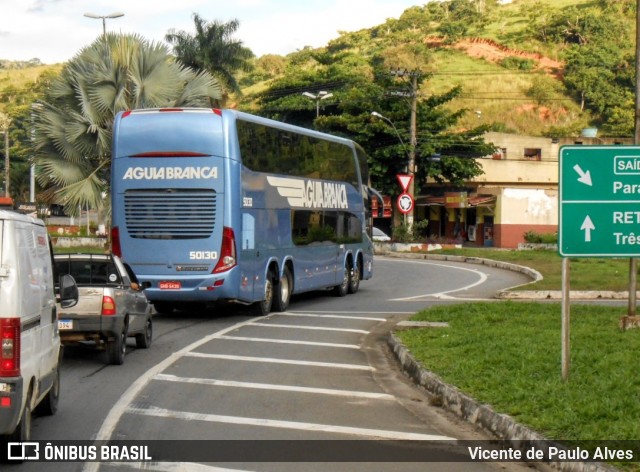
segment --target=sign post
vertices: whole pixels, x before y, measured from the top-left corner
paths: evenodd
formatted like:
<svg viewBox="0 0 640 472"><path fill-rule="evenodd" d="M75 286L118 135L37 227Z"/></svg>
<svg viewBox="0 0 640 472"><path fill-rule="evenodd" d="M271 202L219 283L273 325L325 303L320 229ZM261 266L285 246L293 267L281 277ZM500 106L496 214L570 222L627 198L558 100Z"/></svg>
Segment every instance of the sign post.
<svg viewBox="0 0 640 472"><path fill-rule="evenodd" d="M412 212L414 207L414 200L412 194L408 190L414 175L398 174L397 177L399 183L403 191L400 195L397 200L397 207L400 212L405 215L405 222L406 220L406 215Z"/></svg>
<svg viewBox="0 0 640 472"><path fill-rule="evenodd" d="M563 257L629 257L633 259L640 255L640 146L579 146L562 146L559 158L559 215L558 252ZM563 262L563 380L568 379L569 307L569 264L566 258ZM635 316L635 273L630 276L628 317ZM635 271L633 261L629 268Z"/></svg>

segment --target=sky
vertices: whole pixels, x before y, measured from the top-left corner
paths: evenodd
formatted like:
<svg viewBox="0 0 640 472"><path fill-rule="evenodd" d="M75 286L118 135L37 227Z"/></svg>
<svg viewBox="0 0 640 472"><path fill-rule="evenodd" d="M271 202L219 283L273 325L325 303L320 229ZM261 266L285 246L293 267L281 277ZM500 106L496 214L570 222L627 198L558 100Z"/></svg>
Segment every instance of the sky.
<svg viewBox="0 0 640 472"><path fill-rule="evenodd" d="M387 18L398 18L407 7L424 4L429 0L0 0L0 59L17 60L29 60L35 58L46 64L66 62L103 33L103 20L84 17L85 13L103 16L118 12L124 13L123 17L106 20L106 31L128 34L136 33L151 41L164 43L164 37L170 29L195 33L192 15L196 12L207 21L228 21L237 18L241 24L234 37L259 56L266 54L285 55L308 46L319 47L326 45L328 41L339 36L339 31L355 31L384 23Z"/></svg>

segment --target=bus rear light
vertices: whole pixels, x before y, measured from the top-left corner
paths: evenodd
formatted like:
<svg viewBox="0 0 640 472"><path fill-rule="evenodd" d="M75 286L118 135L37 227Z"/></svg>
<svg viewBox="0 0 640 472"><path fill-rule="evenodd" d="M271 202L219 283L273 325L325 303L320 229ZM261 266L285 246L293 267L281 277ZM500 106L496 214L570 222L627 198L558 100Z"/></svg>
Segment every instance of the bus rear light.
<svg viewBox="0 0 640 472"><path fill-rule="evenodd" d="M119 257L122 257L122 253L120 241L119 231L119 227L115 226L111 228L111 244L112 248L111 249L113 254Z"/></svg>
<svg viewBox="0 0 640 472"><path fill-rule="evenodd" d="M5 408L10 408L11 406L11 397L0 397L0 407Z"/></svg>
<svg viewBox="0 0 640 472"><path fill-rule="evenodd" d="M105 316L109 316L117 314L116 313L116 306L114 301L113 298L105 295L102 300L102 306L101 315Z"/></svg>
<svg viewBox="0 0 640 472"><path fill-rule="evenodd" d="M20 318L5 318L0 321L0 377L16 377L20 375Z"/></svg>
<svg viewBox="0 0 640 472"><path fill-rule="evenodd" d="M236 266L237 262L236 251L235 236L233 230L228 227L224 227L223 230L222 245L221 247L220 258L212 273L218 273L227 271Z"/></svg>

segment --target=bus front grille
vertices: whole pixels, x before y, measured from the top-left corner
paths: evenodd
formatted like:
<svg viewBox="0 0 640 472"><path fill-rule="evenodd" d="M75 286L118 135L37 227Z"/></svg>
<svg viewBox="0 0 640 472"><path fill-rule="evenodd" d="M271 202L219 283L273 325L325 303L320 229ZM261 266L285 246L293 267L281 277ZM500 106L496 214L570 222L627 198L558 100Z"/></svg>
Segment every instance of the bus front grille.
<svg viewBox="0 0 640 472"><path fill-rule="evenodd" d="M210 237L214 229L216 218L216 192L211 190L171 189L159 189L155 190L132 190L125 192L124 204L127 231L130 237L142 239L197 239Z"/></svg>

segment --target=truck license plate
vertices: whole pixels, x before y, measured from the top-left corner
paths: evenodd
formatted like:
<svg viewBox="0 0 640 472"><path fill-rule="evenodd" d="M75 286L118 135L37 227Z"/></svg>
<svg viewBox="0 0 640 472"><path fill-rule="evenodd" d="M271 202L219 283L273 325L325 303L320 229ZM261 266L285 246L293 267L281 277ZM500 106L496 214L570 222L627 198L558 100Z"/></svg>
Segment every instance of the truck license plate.
<svg viewBox="0 0 640 472"><path fill-rule="evenodd" d="M73 329L73 321L71 320L59 320L58 323L58 329L61 330L69 330Z"/></svg>
<svg viewBox="0 0 640 472"><path fill-rule="evenodd" d="M179 281L161 281L159 284L159 288L162 290L177 290L181 289L181 282Z"/></svg>

